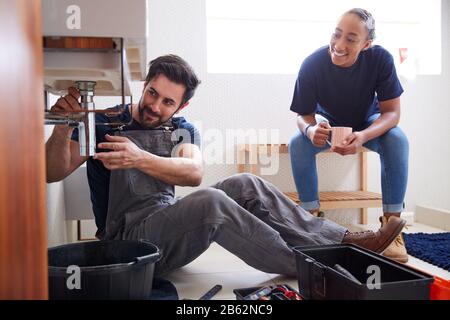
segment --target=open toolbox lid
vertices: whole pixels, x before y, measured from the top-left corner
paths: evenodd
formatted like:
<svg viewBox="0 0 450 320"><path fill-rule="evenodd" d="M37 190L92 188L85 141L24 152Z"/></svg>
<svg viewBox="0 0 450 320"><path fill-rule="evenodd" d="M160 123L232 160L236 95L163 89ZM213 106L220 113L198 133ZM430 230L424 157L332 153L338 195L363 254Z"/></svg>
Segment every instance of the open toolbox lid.
<svg viewBox="0 0 450 320"><path fill-rule="evenodd" d="M381 255L352 244L297 247L293 248L296 257L299 291L303 298L309 299L430 299L430 286L435 281L431 275L394 261ZM336 269L337 264L353 275L356 281Z"/></svg>

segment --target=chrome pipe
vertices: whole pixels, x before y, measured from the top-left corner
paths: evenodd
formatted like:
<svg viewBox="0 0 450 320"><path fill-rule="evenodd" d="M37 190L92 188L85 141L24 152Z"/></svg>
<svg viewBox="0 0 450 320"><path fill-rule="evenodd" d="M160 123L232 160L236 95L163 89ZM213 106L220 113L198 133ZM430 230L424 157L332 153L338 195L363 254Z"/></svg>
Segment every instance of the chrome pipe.
<svg viewBox="0 0 450 320"><path fill-rule="evenodd" d="M78 124L79 139L80 151L80 156L93 156L95 153L96 142L95 129L95 112L87 112L82 116L82 120ZM93 100L95 86L97 82L91 81L77 81L75 83L80 93L81 100L80 105L82 109L91 111L95 110L95 106Z"/></svg>

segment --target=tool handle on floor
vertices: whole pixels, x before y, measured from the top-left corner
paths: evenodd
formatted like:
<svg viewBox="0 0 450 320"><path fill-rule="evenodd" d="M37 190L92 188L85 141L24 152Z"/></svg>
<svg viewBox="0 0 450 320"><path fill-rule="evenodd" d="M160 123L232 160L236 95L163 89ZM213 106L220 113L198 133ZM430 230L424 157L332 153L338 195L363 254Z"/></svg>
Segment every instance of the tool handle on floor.
<svg viewBox="0 0 450 320"><path fill-rule="evenodd" d="M222 289L222 286L220 285L216 285L212 288L201 297L200 296L199 300L209 300Z"/></svg>
<svg viewBox="0 0 450 320"><path fill-rule="evenodd" d="M334 267L334 269L346 277L357 283L361 285L361 282L355 277L347 270L338 264L335 264Z"/></svg>

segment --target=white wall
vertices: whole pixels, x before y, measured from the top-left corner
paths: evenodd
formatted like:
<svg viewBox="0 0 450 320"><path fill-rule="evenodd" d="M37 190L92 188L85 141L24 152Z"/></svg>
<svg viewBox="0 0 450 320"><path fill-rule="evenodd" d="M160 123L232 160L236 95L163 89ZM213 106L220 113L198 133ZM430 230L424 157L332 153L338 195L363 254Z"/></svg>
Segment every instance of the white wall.
<svg viewBox="0 0 450 320"><path fill-rule="evenodd" d="M64 194L64 189L62 183L54 183L50 184L47 184L46 194L47 214L48 242L48 246L50 247L54 246L68 242L67 231L66 229L67 225L65 219Z"/></svg>

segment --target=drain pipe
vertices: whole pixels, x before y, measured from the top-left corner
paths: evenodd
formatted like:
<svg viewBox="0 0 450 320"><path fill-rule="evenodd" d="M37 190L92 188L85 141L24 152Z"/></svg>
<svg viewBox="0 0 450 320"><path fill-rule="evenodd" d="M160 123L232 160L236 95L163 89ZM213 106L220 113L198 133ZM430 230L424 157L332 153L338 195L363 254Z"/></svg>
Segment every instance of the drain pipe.
<svg viewBox="0 0 450 320"><path fill-rule="evenodd" d="M81 121L78 124L79 139L80 151L80 156L93 156L95 153L96 140L95 131L95 106L93 100L95 84L96 86L96 82L92 81L76 81L75 83L80 93L81 99L80 105L85 111Z"/></svg>

